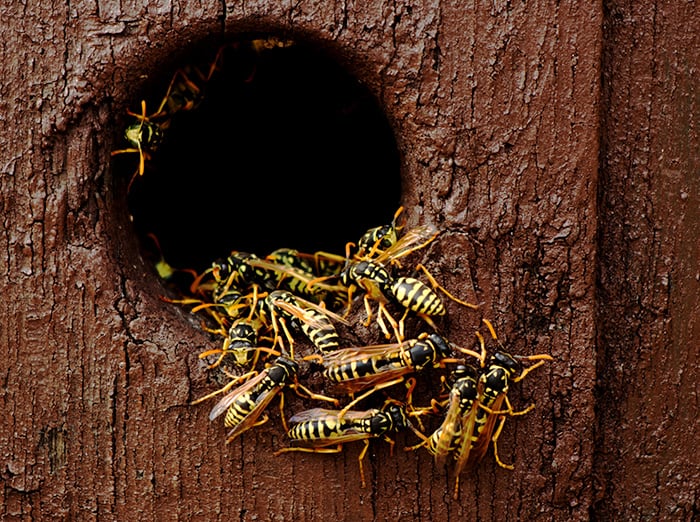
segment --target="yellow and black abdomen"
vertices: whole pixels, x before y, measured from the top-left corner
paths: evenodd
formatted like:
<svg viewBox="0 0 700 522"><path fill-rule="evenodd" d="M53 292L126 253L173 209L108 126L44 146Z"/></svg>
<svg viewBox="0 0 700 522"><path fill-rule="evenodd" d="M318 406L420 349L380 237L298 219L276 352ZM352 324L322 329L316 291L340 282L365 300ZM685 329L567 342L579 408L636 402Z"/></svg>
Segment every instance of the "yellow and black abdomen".
<svg viewBox="0 0 700 522"><path fill-rule="evenodd" d="M405 308L414 312L431 316L444 316L446 312L444 304L435 291L429 286L416 278L408 277L398 277L389 286L389 292L391 296L396 302Z"/></svg>

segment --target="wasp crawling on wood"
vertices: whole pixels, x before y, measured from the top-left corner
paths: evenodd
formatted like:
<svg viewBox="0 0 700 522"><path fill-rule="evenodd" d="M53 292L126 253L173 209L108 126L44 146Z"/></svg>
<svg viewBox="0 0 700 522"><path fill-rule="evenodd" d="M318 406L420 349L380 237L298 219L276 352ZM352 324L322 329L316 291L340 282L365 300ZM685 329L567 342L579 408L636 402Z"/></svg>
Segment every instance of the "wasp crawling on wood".
<svg viewBox="0 0 700 522"><path fill-rule="evenodd" d="M292 425L288 432L291 443L299 445L276 450L275 455L290 452L339 453L345 443L364 440L364 447L358 458L362 489L366 487L363 466L363 461L369 447L369 440L373 438L382 438L390 444L393 452L394 441L388 437L389 433L413 427L407 418L404 408L394 403L389 403L382 409L372 409L365 411L342 411L316 408L295 414L289 421Z"/></svg>
<svg viewBox="0 0 700 522"><path fill-rule="evenodd" d="M246 431L257 425L262 424L268 420L267 416L258 421L267 406L276 395L286 386L305 391L310 398L325 400L337 404L338 400L315 394L297 382L298 364L292 360L280 355L272 364L256 375L252 372L233 380L224 388L190 403L196 404L226 391L247 378L249 379L223 397L210 412L209 419L213 421L225 412L224 425L232 430L227 434L226 445ZM280 409L282 413L282 421L286 429L286 424L283 413L283 398L280 398Z"/></svg>
<svg viewBox="0 0 700 522"><path fill-rule="evenodd" d="M372 314L370 301L378 302L377 322L387 338L392 338L384 322L384 317L391 324L395 337L400 341L404 338L404 319L409 312L413 312L427 322L433 329L438 330L431 317L446 315L444 304L434 289L417 278L406 276L393 277L389 266L411 253L425 247L437 237L438 232L433 226L421 226L409 230L391 246L375 257L349 261L340 275L341 283L349 288L349 295L357 287L364 291L364 302L367 313L366 325L370 325ZM459 300L442 287L437 282L421 264L417 266L429 279L434 288L438 288L455 301L472 308L479 306ZM391 301L404 309L403 319L396 321L385 307Z"/></svg>
<svg viewBox="0 0 700 522"><path fill-rule="evenodd" d="M255 368L260 352L267 352L268 354L281 355L269 347L258 346L258 333L261 328L261 323L258 319L250 318L240 318L233 322L226 334L223 341L222 348L207 350L199 354L199 358L203 359L219 353L218 359L207 367L210 369L215 368L221 364L227 356L233 361L234 365L244 368Z"/></svg>
<svg viewBox="0 0 700 522"><path fill-rule="evenodd" d="M210 412L209 419L212 421L225 412L224 425L232 430L227 435L226 444L230 443L237 437L251 428L267 421L266 415L259 423L258 420L271 400L287 385L294 382L298 369L297 363L284 357L279 357L273 364L249 379L222 398ZM193 402L194 405L217 394L226 391L246 377L242 375L220 390Z"/></svg>
<svg viewBox="0 0 700 522"><path fill-rule="evenodd" d="M513 465L503 463L498 454L497 442L504 425L507 416L521 416L535 409L534 403L519 411L514 410L508 398L509 385L523 380L526 375L538 367L553 359L549 354L542 354L523 356L514 356L500 350L493 353L480 376L477 384L478 394L477 398L478 408L473 409L473 415L470 421L472 427L471 431L464 429L461 437L461 441L455 452L455 458L458 463L454 496L458 498L459 476L464 466L472 467L478 464L487 452L490 443L493 443L493 454L498 465L507 469L513 469ZM489 320L483 319L494 340L498 340L495 331ZM519 360L537 361L524 369L520 364ZM480 333L476 332L483 351L484 341Z"/></svg>
<svg viewBox="0 0 700 522"><path fill-rule="evenodd" d="M449 461L455 460L455 499L457 498L459 485L459 477L468 460L471 441L470 437L473 432L477 410L479 409L477 375L476 369L468 365L458 365L451 374L452 382L442 423L430 436L417 445L405 448L407 452L423 446L434 456L436 465L443 466Z"/></svg>
<svg viewBox="0 0 700 522"><path fill-rule="evenodd" d="M290 353L293 357L293 338L286 324L288 320L291 325L301 330L307 338L311 341L321 354L329 353L339 348L340 338L331 318L345 325L349 325L348 321L334 313L295 295L288 291L282 290L275 290L268 295L266 300L272 316L272 322L275 335L275 342L281 341L278 332L280 324L290 345Z"/></svg>
<svg viewBox="0 0 700 522"><path fill-rule="evenodd" d="M457 362L458 360L451 357L452 350L447 340L435 333L419 335L417 338L398 343L360 347L344 348L323 356L324 374L340 390L352 395L358 392L364 392L349 403L343 410L346 411L376 391L402 382L407 374L419 372L431 367L442 366L448 362ZM478 358L479 354L463 348L456 348L461 352Z"/></svg>
<svg viewBox="0 0 700 522"><path fill-rule="evenodd" d="M444 465L449 457L456 457L455 453L465 433L473 433L474 415L478 406L477 371L473 366L459 364L451 373L451 384L448 398L446 402L444 415L442 423L431 435L418 445L406 448L406 452L424 446L434 457L437 465Z"/></svg>

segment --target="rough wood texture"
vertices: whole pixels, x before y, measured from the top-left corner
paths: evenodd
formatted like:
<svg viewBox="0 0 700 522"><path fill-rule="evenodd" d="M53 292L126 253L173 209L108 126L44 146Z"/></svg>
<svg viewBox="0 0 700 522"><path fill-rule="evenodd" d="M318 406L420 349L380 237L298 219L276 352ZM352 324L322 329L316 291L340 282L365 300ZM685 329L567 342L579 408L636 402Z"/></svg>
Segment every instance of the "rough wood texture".
<svg viewBox="0 0 700 522"><path fill-rule="evenodd" d="M698 412L698 340L700 312L699 229L700 164L698 126L699 37L696 28L700 17L692 4L653 4L643 7L634 3L612 2L608 7L604 39L602 166L599 191L600 211L600 307L598 339L598 429L596 463L599 490L596 511L602 521L622 518L640 520L695 520L700 512L700 485Z"/></svg>
<svg viewBox="0 0 700 522"><path fill-rule="evenodd" d="M291 3L255 2L220 2L71 4L59 11L48 5L2 7L0 117L6 126L0 137L0 270L2 277L1 323L0 518L7 520L449 520L690 519L698 515L697 397L698 253L697 31L700 20L692 4L640 8L612 2L603 13L599 4L424 2L350 4L316 1ZM428 266L447 288L484 304L478 314L451 304L445 332L456 343L469 344L482 315L492 320L511 353L548 353L556 358L513 389L515 407L537 401L534 412L507 422L499 447L503 459L516 465L513 472L498 467L490 453L475 473L464 476L460 501L451 500L452 483L425 452L402 452L409 435L399 435L393 457L381 441L371 446L366 465L368 488L360 490L356 460L362 445L349 445L343 455L271 455L285 440L273 407L270 423L225 447L223 426L208 421L209 408L187 405L212 388L196 355L210 339L182 309L161 302L162 286L141 257L130 231L121 180L113 180L109 155L115 144L115 119L142 85L141 78L191 44L216 33L281 29L327 50L376 94L395 130L403 160L403 201L412 222L434 223L444 231L429 251Z"/></svg>

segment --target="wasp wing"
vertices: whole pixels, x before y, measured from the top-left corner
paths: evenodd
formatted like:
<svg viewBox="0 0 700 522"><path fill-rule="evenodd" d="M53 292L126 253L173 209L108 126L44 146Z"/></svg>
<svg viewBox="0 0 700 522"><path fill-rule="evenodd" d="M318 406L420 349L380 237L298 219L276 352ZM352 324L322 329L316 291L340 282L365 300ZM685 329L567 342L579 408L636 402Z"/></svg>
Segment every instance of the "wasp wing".
<svg viewBox="0 0 700 522"><path fill-rule="evenodd" d="M439 232L433 225L424 225L410 229L391 246L381 253L375 260L379 264L388 263L392 261L406 256L412 252L425 247L436 238Z"/></svg>
<svg viewBox="0 0 700 522"><path fill-rule="evenodd" d="M276 384L276 385L267 390L256 397L254 407L245 417L242 421L238 424L228 433L226 443L228 444L238 436L253 426L267 406L282 388L284 384Z"/></svg>
<svg viewBox="0 0 700 522"><path fill-rule="evenodd" d="M460 398L458 390L452 388L448 401L448 406L442 423L439 429L440 431L436 442L435 451L435 461L437 465L442 466L450 452L454 449L455 439L458 438L461 432L461 417Z"/></svg>
<svg viewBox="0 0 700 522"><path fill-rule="evenodd" d="M488 449L494 429L498 420L503 415L496 413L487 413L488 416L486 421L471 449L468 456L468 461L469 465L476 465L484 456ZM506 394L499 394L495 401L488 407L493 411L499 411L504 400Z"/></svg>
<svg viewBox="0 0 700 522"><path fill-rule="evenodd" d="M305 309L302 307L286 301L277 299L273 301L274 306L279 308L304 323L314 328L318 329L325 328L329 326L333 326L330 317L349 326L351 324L341 317L321 307L315 306L310 309Z"/></svg>
<svg viewBox="0 0 700 522"><path fill-rule="evenodd" d="M456 476L459 476L467 463L471 454L472 444L472 436L474 429L476 414L479 405L474 401L471 408L461 416L461 428L459 442L456 448L456 452L455 456L456 460L455 471Z"/></svg>
<svg viewBox="0 0 700 522"><path fill-rule="evenodd" d="M340 410L335 410L320 408L313 408L311 409L302 411L295 414L288 420L292 424L296 424L309 421L317 421L338 420L339 416ZM362 411L350 410L344 413L343 418L352 421L360 420L375 414L380 410L370 410Z"/></svg>
<svg viewBox="0 0 700 522"><path fill-rule="evenodd" d="M330 352L324 356L324 366L328 367L341 365L376 357L381 357L396 351L409 345L409 341L405 341L401 343L391 343L372 345L357 347L351 347L343 348Z"/></svg>
<svg viewBox="0 0 700 522"><path fill-rule="evenodd" d="M209 416L211 422L223 413L227 411L230 406L240 397L244 394L252 391L268 374L268 369L262 371L258 374L225 395L212 409Z"/></svg>

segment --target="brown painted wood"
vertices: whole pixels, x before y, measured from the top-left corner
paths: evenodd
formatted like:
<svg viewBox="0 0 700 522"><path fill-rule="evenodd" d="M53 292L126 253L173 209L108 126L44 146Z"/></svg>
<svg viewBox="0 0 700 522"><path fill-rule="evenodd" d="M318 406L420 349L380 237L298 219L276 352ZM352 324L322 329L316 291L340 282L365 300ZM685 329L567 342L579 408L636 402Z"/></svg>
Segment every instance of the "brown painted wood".
<svg viewBox="0 0 700 522"><path fill-rule="evenodd" d="M692 520L698 517L699 468L698 445L698 333L700 313L698 257L700 252L698 201L700 190L700 164L698 130L698 57L697 10L682 4L651 4L646 6L614 1L608 7L604 41L602 167L600 189L600 285L598 429L596 463L598 487L596 511L602 521L623 518L639 520Z"/></svg>
<svg viewBox="0 0 700 522"><path fill-rule="evenodd" d="M196 2L177 4L72 4L64 11L45 5L4 8L0 37L0 114L6 127L0 135L1 325L0 518L11 520L449 520L691 519L697 515L697 382L698 252L697 34L693 4L640 8L624 4L558 3L368 3L353 6L326 2L229 4ZM176 62L179 51L216 33L280 29L329 52L376 95L395 131L402 160L402 199L411 223L433 223L443 231L426 256L426 265L450 291L483 304L477 313L450 303L444 332L455 343L468 345L483 316L494 323L502 341L513 354L549 353L556 359L514 386L510 396L516 408L537 402L533 413L507 421L498 447L514 471L499 468L490 452L476 471L464 474L460 501L451 500L452 482L426 452L403 452L412 435L399 435L393 456L387 444L372 442L366 463L368 489L359 489L357 461L362 444L349 445L342 455L271 454L286 442L273 401L269 422L225 446L223 425L208 420L209 406L188 404L213 388L196 354L209 347L210 338L186 311L161 301L163 286L142 258L129 224L124 179L116 179L110 161L126 105L137 96L145 76ZM303 406L304 400L288 395L287 412Z"/></svg>

